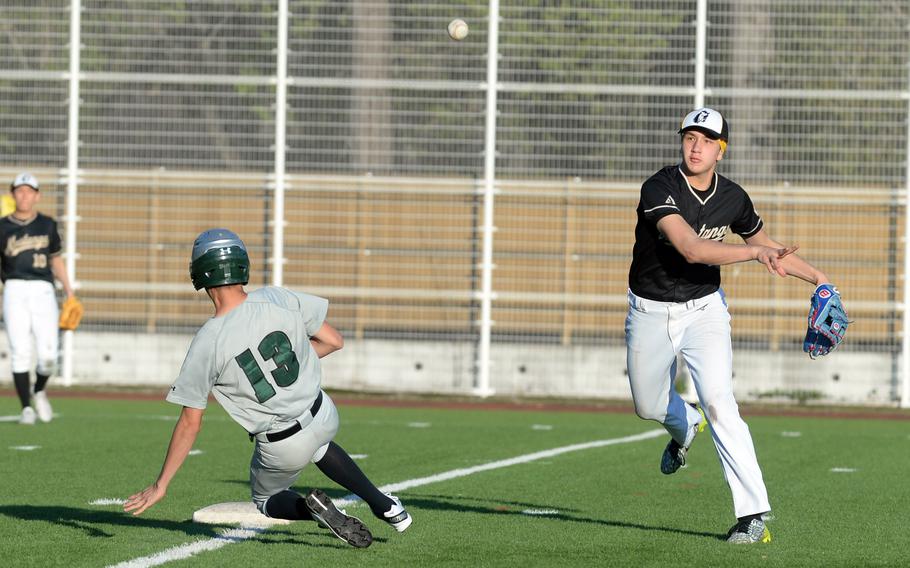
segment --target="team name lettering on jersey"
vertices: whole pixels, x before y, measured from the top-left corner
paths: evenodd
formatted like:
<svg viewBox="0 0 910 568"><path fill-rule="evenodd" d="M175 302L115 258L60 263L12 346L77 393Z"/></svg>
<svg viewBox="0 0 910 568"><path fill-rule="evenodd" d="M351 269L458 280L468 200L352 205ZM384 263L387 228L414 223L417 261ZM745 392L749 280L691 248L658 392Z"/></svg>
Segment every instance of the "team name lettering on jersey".
<svg viewBox="0 0 910 568"><path fill-rule="evenodd" d="M49 247L49 236L44 235L38 236L24 236L20 238L16 236L12 236L8 241L4 253L5 256L12 257L16 256L25 251L32 250L38 250Z"/></svg>
<svg viewBox="0 0 910 568"><path fill-rule="evenodd" d="M698 234L699 238L709 240L722 241L726 234L727 226L707 228L704 223Z"/></svg>

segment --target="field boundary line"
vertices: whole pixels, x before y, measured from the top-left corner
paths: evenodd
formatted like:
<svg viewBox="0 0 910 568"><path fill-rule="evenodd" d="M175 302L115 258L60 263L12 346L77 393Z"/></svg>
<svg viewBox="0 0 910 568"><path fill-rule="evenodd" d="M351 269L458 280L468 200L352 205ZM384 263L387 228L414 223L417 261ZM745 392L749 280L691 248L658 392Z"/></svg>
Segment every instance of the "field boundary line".
<svg viewBox="0 0 910 568"><path fill-rule="evenodd" d="M407 480L378 487L382 492L396 492L425 485L472 475L478 473L527 463L568 453L620 444L636 442L666 435L666 429L656 429L628 436L568 445L477 465L471 467L455 469L429 476ZM148 568L191 557L202 552L219 549L226 545L250 539L265 531L267 527L242 527L225 530L220 536L173 547L158 553L109 566L108 568ZM338 507L345 507L360 501L359 497L352 494L334 501Z"/></svg>
<svg viewBox="0 0 910 568"><path fill-rule="evenodd" d="M382 492L394 493L412 488L471 475L478 473L531 462L568 453L613 445L641 441L668 434L665 429L657 429L620 438L593 441L554 448L465 468L461 468L425 477L408 480L379 487ZM352 494L335 501L340 506L347 506L361 500L358 496Z"/></svg>
<svg viewBox="0 0 910 568"><path fill-rule="evenodd" d="M227 529L220 535L211 539L196 541L168 549L152 555L135 559L112 565L108 568L144 568L161 565L169 562L188 558L202 552L220 549L226 545L246 540L255 536L264 531L266 527L242 527L234 529Z"/></svg>

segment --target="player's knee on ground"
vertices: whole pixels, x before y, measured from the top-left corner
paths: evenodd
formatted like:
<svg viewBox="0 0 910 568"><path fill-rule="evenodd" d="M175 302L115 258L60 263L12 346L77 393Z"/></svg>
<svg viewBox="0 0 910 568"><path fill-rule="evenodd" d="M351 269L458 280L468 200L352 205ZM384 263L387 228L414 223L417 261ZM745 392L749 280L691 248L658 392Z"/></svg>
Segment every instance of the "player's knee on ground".
<svg viewBox="0 0 910 568"><path fill-rule="evenodd" d="M286 490L273 495L264 501L254 501L261 512L265 515L271 518L291 520L308 520L312 518L305 504L304 498L299 494L290 490Z"/></svg>

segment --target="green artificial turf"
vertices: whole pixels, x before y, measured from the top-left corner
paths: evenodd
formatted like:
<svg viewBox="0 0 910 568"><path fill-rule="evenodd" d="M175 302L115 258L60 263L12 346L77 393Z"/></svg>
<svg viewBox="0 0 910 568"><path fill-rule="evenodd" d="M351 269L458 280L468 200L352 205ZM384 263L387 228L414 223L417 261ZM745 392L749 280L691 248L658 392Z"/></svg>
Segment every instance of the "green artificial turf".
<svg viewBox="0 0 910 568"><path fill-rule="evenodd" d="M689 466L670 477L660 474L658 464L667 436L577 451L412 487L398 493L415 520L408 532L397 534L359 503L346 508L370 526L376 540L368 550L353 549L310 522L273 527L253 536L167 565L202 567L243 566L733 566L905 566L910 496L910 429L906 421L773 417L747 417L774 509L771 544L735 547L724 543L725 532L734 522L731 500L708 432L699 437L689 454ZM55 421L30 427L0 421L0 563L5 566L106 566L167 552L183 545L218 538L226 528L191 523L193 511L216 502L248 500L248 464L252 447L245 434L216 404L211 404L195 449L170 487L168 497L138 518L123 513L119 504L91 504L103 499L122 499L151 483L158 474L179 408L168 403L54 398ZM404 482L568 445L617 438L654 430L658 426L629 414L340 406L342 424L337 440L378 486ZM297 489L321 488L337 499L348 494L310 466L301 477ZM0 416L17 414L15 398L0 398Z"/></svg>

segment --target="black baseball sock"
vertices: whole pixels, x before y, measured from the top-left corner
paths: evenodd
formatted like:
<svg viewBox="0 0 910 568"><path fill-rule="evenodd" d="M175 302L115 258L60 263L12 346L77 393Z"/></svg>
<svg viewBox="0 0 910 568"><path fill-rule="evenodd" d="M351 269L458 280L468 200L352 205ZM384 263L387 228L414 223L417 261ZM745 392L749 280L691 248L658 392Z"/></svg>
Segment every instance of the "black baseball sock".
<svg viewBox="0 0 910 568"><path fill-rule="evenodd" d="M371 482L343 449L334 442L330 442L327 452L315 465L330 479L363 499L370 507L373 514L383 520L383 514L391 508L394 502Z"/></svg>
<svg viewBox="0 0 910 568"><path fill-rule="evenodd" d="M30 406L30 386L29 384L30 376L28 372L21 372L19 373L13 373L13 377L15 388L21 404L23 408Z"/></svg>
<svg viewBox="0 0 910 568"><path fill-rule="evenodd" d="M35 393L40 392L44 390L49 380L50 376L48 375L41 374L36 371L36 380L34 390Z"/></svg>
<svg viewBox="0 0 910 568"><path fill-rule="evenodd" d="M762 520L764 513L757 513L759 514L754 514L741 517L740 516L737 520L741 522L750 522L755 519Z"/></svg>
<svg viewBox="0 0 910 568"><path fill-rule="evenodd" d="M292 520L314 520L309 510L306 506L304 497L294 491L286 490L270 497L266 503L266 509L268 516L272 518Z"/></svg>

